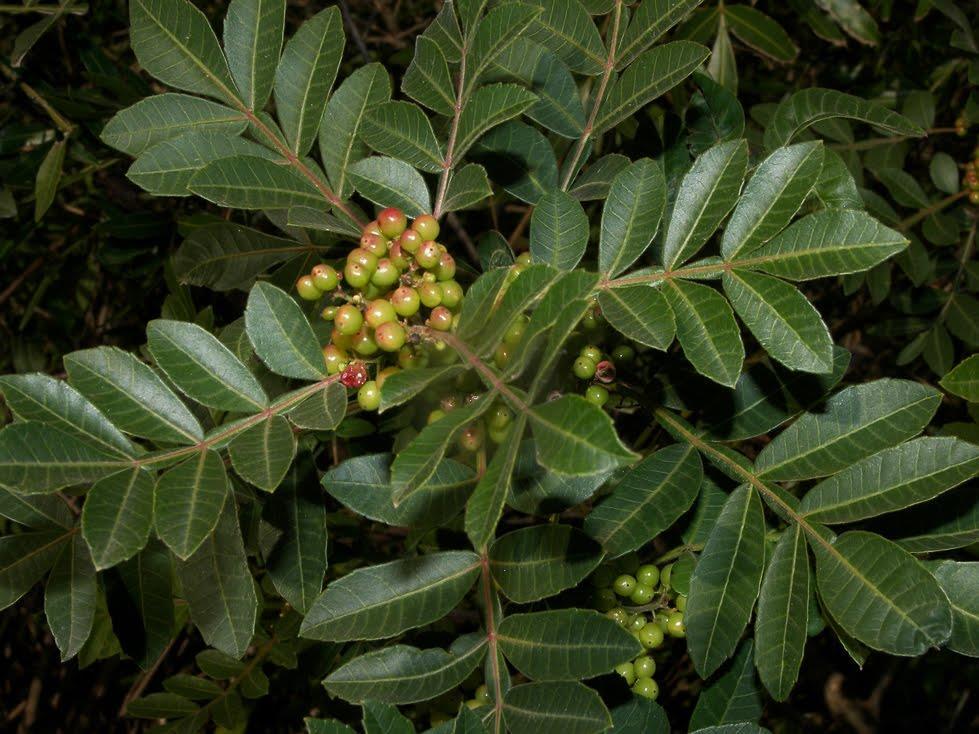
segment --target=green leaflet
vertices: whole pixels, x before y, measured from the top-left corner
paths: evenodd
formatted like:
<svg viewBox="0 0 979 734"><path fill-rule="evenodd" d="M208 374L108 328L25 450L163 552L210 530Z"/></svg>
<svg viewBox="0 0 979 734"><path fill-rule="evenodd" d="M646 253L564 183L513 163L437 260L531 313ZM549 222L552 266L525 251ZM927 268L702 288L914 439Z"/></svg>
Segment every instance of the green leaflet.
<svg viewBox="0 0 979 734"><path fill-rule="evenodd" d="M530 226L530 251L534 261L544 263L558 270L569 271L576 267L585 253L589 235L588 219L580 203L563 191L555 190L545 195L535 207Z"/></svg>
<svg viewBox="0 0 979 734"><path fill-rule="evenodd" d="M677 336L687 358L697 371L717 383L732 387L739 377L744 357L744 349L739 329L727 300L710 287L687 281L673 279L661 290L675 318Z"/></svg>
<svg viewBox="0 0 979 734"><path fill-rule="evenodd" d="M730 495L707 541L691 580L690 596L685 614L689 652L698 672L705 677L714 672L732 654L749 620L761 584L765 552L764 547L765 521L761 502L756 491L750 485L742 485Z"/></svg>
<svg viewBox="0 0 979 734"><path fill-rule="evenodd" d="M432 173L442 171L444 154L426 115L418 106L405 101L388 101L373 107L367 111L360 125L359 134L366 143L378 153L405 161L417 168Z"/></svg>
<svg viewBox="0 0 979 734"><path fill-rule="evenodd" d="M95 482L87 494L82 509L82 532L90 550L96 569L108 568L132 557L144 547L148 539L153 521L154 478L150 473L136 467L118 472Z"/></svg>
<svg viewBox="0 0 979 734"><path fill-rule="evenodd" d="M951 633L952 616L948 600L936 581L919 562L895 544L875 534L862 531L850 531L831 541L810 539L817 562L816 579L821 598L832 616L842 629L871 648L897 655L920 655L928 648L945 642Z"/></svg>
<svg viewBox="0 0 979 734"><path fill-rule="evenodd" d="M755 625L755 664L762 682L774 699L782 701L787 698L798 677L806 642L811 588L809 561L804 534L799 525L793 525L784 532L775 547L761 586Z"/></svg>
<svg viewBox="0 0 979 734"><path fill-rule="evenodd" d="M404 645L397 645L372 652L353 659L331 673L323 682L328 691L349 701L358 702L369 700L392 704L405 704L434 698L462 683L482 661L486 652L486 638L483 634L473 633L456 639L448 651L437 649L420 649Z"/></svg>
<svg viewBox="0 0 979 734"><path fill-rule="evenodd" d="M250 483L266 491L274 491L282 481L294 459L296 451L296 439L288 420L279 415L270 415L265 419L241 432L232 440L228 447L231 462L237 474Z"/></svg>
<svg viewBox="0 0 979 734"><path fill-rule="evenodd" d="M533 407L529 412L529 419L536 441L538 462L555 473L574 476L592 475L616 468L632 460L635 455L622 444L607 414L595 405L576 395L566 395L556 400Z"/></svg>
<svg viewBox="0 0 979 734"><path fill-rule="evenodd" d="M79 534L75 534L62 550L51 571L45 587L45 616L61 654L62 662L76 656L91 633L95 616L97 586L96 573L89 550Z"/></svg>
<svg viewBox="0 0 979 734"><path fill-rule="evenodd" d="M726 669L702 689L689 723L689 730L694 731L709 726L756 720L762 716L762 703L759 690L755 681L754 664L754 642L748 638L739 646L738 651Z"/></svg>
<svg viewBox="0 0 979 734"><path fill-rule="evenodd" d="M154 493L153 511L156 530L159 536L180 559L188 559L211 534L218 522L230 491L229 481L221 456L214 450L201 450L197 456L188 459L163 473L158 480Z"/></svg>
<svg viewBox="0 0 979 734"><path fill-rule="evenodd" d="M17 601L32 588L55 563L66 544L72 541L73 531L66 532L61 529L0 536L0 609L5 609Z"/></svg>
<svg viewBox="0 0 979 734"><path fill-rule="evenodd" d="M676 326L672 312L660 291L646 285L622 287L600 291L598 300L604 316L610 325L625 336L642 344L664 351L672 344L676 331Z"/></svg>
<svg viewBox="0 0 979 734"><path fill-rule="evenodd" d="M354 187L365 197L379 206L395 206L403 209L408 216L414 217L431 211L430 195L426 184L420 173L403 161L393 158L375 156L360 161L348 167L347 172Z"/></svg>
<svg viewBox="0 0 979 734"><path fill-rule="evenodd" d="M689 444L674 444L651 454L633 467L620 479L611 492L586 518L584 528L587 533L600 542L609 556L613 558L635 550L671 526L691 507L698 493L702 478L702 464L698 453Z"/></svg>
<svg viewBox="0 0 979 734"><path fill-rule="evenodd" d="M809 520L830 524L856 521L906 508L931 499L976 475L979 470L979 447L954 438L922 437L882 451L849 466L839 473L819 483L805 495L799 509Z"/></svg>
<svg viewBox="0 0 979 734"><path fill-rule="evenodd" d="M563 610L507 615L498 627L499 646L506 658L520 671L534 680L577 680L603 674L619 663L630 660L641 653L642 647L634 636L614 621L594 611L571 609Z"/></svg>
<svg viewBox="0 0 979 734"><path fill-rule="evenodd" d="M495 540L489 548L489 567L495 581L504 595L513 601L520 603L536 601L558 593L579 583L596 568L602 557L602 548L580 531L566 525L541 525L512 531Z"/></svg>
<svg viewBox="0 0 979 734"><path fill-rule="evenodd" d="M283 44L286 5L285 0L233 0L229 5L225 18L223 40L229 66L245 105L252 110L261 110L267 103L274 83L276 67Z"/></svg>
<svg viewBox="0 0 979 734"><path fill-rule="evenodd" d="M932 572L948 598L952 612L952 631L946 646L951 650L974 658L979 656L979 594L979 563L968 562L943 561Z"/></svg>
<svg viewBox="0 0 979 734"><path fill-rule="evenodd" d="M256 284L250 292L245 313L245 320L247 333L256 353L272 371L285 376L301 379L314 380L326 377L325 364L315 335L306 317L296 302L282 290L270 284L262 282Z"/></svg>
<svg viewBox="0 0 979 734"><path fill-rule="evenodd" d="M647 248L658 230L666 202L666 183L662 167L657 162L643 158L626 167L612 179L602 216L599 250L599 269L609 277L618 275L634 263Z"/></svg>
<svg viewBox="0 0 979 734"><path fill-rule="evenodd" d="M534 682L515 686L506 693L503 706L503 714L508 730L514 734L597 734L606 730L611 724L611 718L598 693L578 682L563 681L559 682Z"/></svg>
<svg viewBox="0 0 979 734"><path fill-rule="evenodd" d="M234 503L230 502L220 515L214 531L207 536L193 554L177 564L177 572L190 609L191 618L209 645L236 658L242 657L252 639L258 612L258 600L247 559Z"/></svg>
<svg viewBox="0 0 979 734"><path fill-rule="evenodd" d="M972 402L979 402L979 355L974 355L965 359L943 377L940 382L941 386L947 391Z"/></svg>
<svg viewBox="0 0 979 734"><path fill-rule="evenodd" d="M341 641L359 639L381 639L439 619L455 606L468 591L479 571L478 555L465 551L446 551L424 556L405 559L359 569L331 583L325 592L316 599L302 623L301 635L310 639Z"/></svg>
<svg viewBox="0 0 979 734"><path fill-rule="evenodd" d="M895 445L919 433L932 417L940 401L940 394L932 388L914 382L888 379L883 379L842 390L831 397L820 411L805 414L773 440L757 457L756 466L759 476L775 480L811 478L832 474L882 449Z"/></svg>

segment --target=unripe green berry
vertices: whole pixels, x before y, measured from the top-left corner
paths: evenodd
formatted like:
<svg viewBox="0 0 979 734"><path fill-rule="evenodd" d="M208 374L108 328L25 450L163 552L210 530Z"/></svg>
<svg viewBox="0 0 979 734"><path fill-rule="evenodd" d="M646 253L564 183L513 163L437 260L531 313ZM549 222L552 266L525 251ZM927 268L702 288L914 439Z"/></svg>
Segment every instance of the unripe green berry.
<svg viewBox="0 0 979 734"><path fill-rule="evenodd" d="M464 451L473 452L477 451L483 446L484 438L484 431L482 425L477 422L465 428L460 435L458 441L459 445Z"/></svg>
<svg viewBox="0 0 979 734"><path fill-rule="evenodd" d="M597 363L602 360L602 351L596 346L592 345L583 346L579 356L588 358Z"/></svg>
<svg viewBox="0 0 979 734"><path fill-rule="evenodd" d="M339 348L345 351L349 351L352 346L352 335L341 334L337 329L334 322L334 327L331 333L330 341Z"/></svg>
<svg viewBox="0 0 979 734"><path fill-rule="evenodd" d="M376 410L380 404L380 391L375 381L372 380L367 382L359 388L357 395L357 400L359 405L363 410L370 411Z"/></svg>
<svg viewBox="0 0 979 734"><path fill-rule="evenodd" d="M392 239L401 235L407 229L407 219L403 211L397 208L390 207L383 210L378 214L377 220L380 230L387 238Z"/></svg>
<svg viewBox="0 0 979 734"><path fill-rule="evenodd" d="M645 677L650 678L655 674L656 668L656 664L652 657L648 655L641 655L633 661L635 672L637 677Z"/></svg>
<svg viewBox="0 0 979 734"><path fill-rule="evenodd" d="M428 308L434 308L440 305L442 301L442 292L440 284L429 282L423 282L418 286L417 291L422 304Z"/></svg>
<svg viewBox="0 0 979 734"><path fill-rule="evenodd" d="M328 306L323 309L321 313L321 317L326 321L333 321L339 308L336 306Z"/></svg>
<svg viewBox="0 0 979 734"><path fill-rule="evenodd" d="M322 295L321 291L316 286L313 277L309 275L304 275L299 278L296 285L297 291L302 299L311 301L318 300Z"/></svg>
<svg viewBox="0 0 979 734"><path fill-rule="evenodd" d="M432 215L426 214L418 217L412 222L412 228L427 241L436 239L440 233L440 229L438 221Z"/></svg>
<svg viewBox="0 0 979 734"><path fill-rule="evenodd" d="M416 252L424 241L421 235L413 229L408 229L399 238L398 243L404 252L412 255Z"/></svg>
<svg viewBox="0 0 979 734"><path fill-rule="evenodd" d="M369 281L368 284L363 288L362 293L365 299L369 301L382 297L386 293L388 289L380 287Z"/></svg>
<svg viewBox="0 0 979 734"><path fill-rule="evenodd" d="M661 585L665 588L670 588L671 575L673 564L668 564L661 569L660 581Z"/></svg>
<svg viewBox="0 0 979 734"><path fill-rule="evenodd" d="M522 340L530 320L526 315L520 314L509 325L503 336L503 341L507 346L514 347L518 345Z"/></svg>
<svg viewBox="0 0 979 734"><path fill-rule="evenodd" d="M383 299L377 299L369 303L365 313L365 320L372 328L376 328L383 324L397 319L397 314L394 307L391 302Z"/></svg>
<svg viewBox="0 0 979 734"><path fill-rule="evenodd" d="M406 334L402 325L395 321L389 321L377 327L374 334L374 338L379 348L387 352L395 352L399 350L404 346L406 339Z"/></svg>
<svg viewBox="0 0 979 734"><path fill-rule="evenodd" d="M311 273L314 284L318 290L324 293L335 290L339 284L339 275L335 269L328 265L322 263L313 267Z"/></svg>
<svg viewBox="0 0 979 734"><path fill-rule="evenodd" d="M371 331L368 326L364 325L353 337L353 350L358 354L365 357L370 357L378 352L378 346Z"/></svg>
<svg viewBox="0 0 979 734"><path fill-rule="evenodd" d="M644 564L637 569L636 575L637 581L650 587L655 588L659 582L660 576L660 572L658 567L652 564Z"/></svg>
<svg viewBox="0 0 979 734"><path fill-rule="evenodd" d="M654 595L654 587L638 582L629 597L631 602L636 605L639 606L647 604L651 601Z"/></svg>
<svg viewBox="0 0 979 734"><path fill-rule="evenodd" d="M591 385L586 390L585 395L585 399L599 407L603 407L609 400L609 392L605 387L598 385Z"/></svg>
<svg viewBox="0 0 979 734"><path fill-rule="evenodd" d="M497 404L489 410L487 417L487 425L491 428L503 429L510 425L513 417L512 411L506 406L502 404Z"/></svg>
<svg viewBox="0 0 979 734"><path fill-rule="evenodd" d="M663 629L658 625L654 623L648 623L639 631L638 636L640 643L647 649L654 649L660 647L663 643L665 638Z"/></svg>
<svg viewBox="0 0 979 734"><path fill-rule="evenodd" d="M456 271L456 264L454 259L448 252L441 255L435 268L435 272L436 276L439 281L448 281L455 277Z"/></svg>
<svg viewBox="0 0 979 734"><path fill-rule="evenodd" d="M427 270L434 268L439 262L440 254L437 242L431 241L427 241L422 244L414 255L415 259L419 266Z"/></svg>
<svg viewBox="0 0 979 734"><path fill-rule="evenodd" d="M649 621L645 614L639 613L630 617L626 625L628 630L635 634L637 634Z"/></svg>
<svg viewBox="0 0 979 734"><path fill-rule="evenodd" d="M595 361L587 357L578 357L573 364L573 372L576 377L583 380L591 379L595 375L596 369L596 365Z"/></svg>
<svg viewBox="0 0 979 734"><path fill-rule="evenodd" d="M487 686L484 684L477 687L474 694L474 698L482 705L491 704L493 700Z"/></svg>
<svg viewBox="0 0 979 734"><path fill-rule="evenodd" d="M378 261L377 267L371 276L371 283L381 288L389 288L398 282L401 273L391 259L387 258L383 258Z"/></svg>
<svg viewBox="0 0 979 734"><path fill-rule="evenodd" d="M634 348L627 344L621 344L614 348L611 353L612 361L617 364L626 365L631 363L635 358L635 352Z"/></svg>
<svg viewBox="0 0 979 734"><path fill-rule="evenodd" d="M429 425L436 422L447 415L443 410L439 409L435 409L430 412L427 418L426 423Z"/></svg>
<svg viewBox="0 0 979 734"><path fill-rule="evenodd" d="M684 614L681 612L673 612L668 616L666 631L670 636L677 638L682 638L686 636L685 629Z"/></svg>
<svg viewBox="0 0 979 734"><path fill-rule="evenodd" d="M363 324L363 316L359 310L354 305L346 304L339 308L334 322L336 330L342 335L347 336L352 336L360 330Z"/></svg>
<svg viewBox="0 0 979 734"><path fill-rule="evenodd" d="M629 614L623 607L617 607L606 612L606 617L614 621L621 626L625 627L629 621Z"/></svg>
<svg viewBox="0 0 979 734"><path fill-rule="evenodd" d="M344 272L344 279L352 288L361 289L367 286L370 282L371 273L361 264L354 262L349 262L345 265Z"/></svg>
<svg viewBox="0 0 979 734"><path fill-rule="evenodd" d="M407 346L400 348L398 355L398 365L403 369L407 369L422 368L428 366L429 358L428 353L422 349L417 349Z"/></svg>
<svg viewBox="0 0 979 734"><path fill-rule="evenodd" d="M501 343L496 348L493 355L494 363L498 369L503 369L509 361L512 355L510 347L503 343Z"/></svg>
<svg viewBox="0 0 979 734"><path fill-rule="evenodd" d="M687 603L687 596L682 594L678 594L675 600L675 604L678 611L683 612L685 611Z"/></svg>
<svg viewBox="0 0 979 734"><path fill-rule="evenodd" d="M442 304L451 309L456 309L463 299L463 291L461 285L454 280L446 280L439 284L442 295Z"/></svg>
<svg viewBox="0 0 979 734"><path fill-rule="evenodd" d="M355 263L360 265L371 275L376 268L378 260L377 256L366 250L358 247L351 250L347 257L347 263Z"/></svg>
<svg viewBox="0 0 979 734"><path fill-rule="evenodd" d="M360 248L378 258L385 256L388 252L389 242L383 235L373 234L365 234L360 241Z"/></svg>
<svg viewBox="0 0 979 734"><path fill-rule="evenodd" d="M407 270L410 264L410 255L407 254L399 243L393 243L389 249L388 256L391 261L399 271L403 271Z"/></svg>
<svg viewBox="0 0 979 734"><path fill-rule="evenodd" d="M349 360L349 358L345 351L333 344L327 344L322 351L327 372L330 375L338 374L346 365Z"/></svg>
<svg viewBox="0 0 979 734"><path fill-rule="evenodd" d="M634 667L631 662L624 662L626 663L621 663L615 666L614 671L625 680L627 685L632 686L636 680L636 675Z"/></svg>
<svg viewBox="0 0 979 734"><path fill-rule="evenodd" d="M400 286L391 296L391 303L396 313L402 317L410 317L415 315L418 311L420 307L420 298L418 292L413 288L406 286Z"/></svg>
<svg viewBox="0 0 979 734"><path fill-rule="evenodd" d="M613 590L620 596L627 597L631 595L637 584L635 577L628 574L622 574L613 582Z"/></svg>
<svg viewBox="0 0 979 734"><path fill-rule="evenodd" d="M529 266L532 261L532 257L529 251L525 251L516 257L515 262L520 265Z"/></svg>
<svg viewBox="0 0 979 734"><path fill-rule="evenodd" d="M445 306L438 306L432 310L427 322L431 328L440 331L448 331L452 325L453 315Z"/></svg>
<svg viewBox="0 0 979 734"><path fill-rule="evenodd" d="M659 687L654 679L646 677L638 677L631 689L638 696L651 700L656 700L659 694Z"/></svg>

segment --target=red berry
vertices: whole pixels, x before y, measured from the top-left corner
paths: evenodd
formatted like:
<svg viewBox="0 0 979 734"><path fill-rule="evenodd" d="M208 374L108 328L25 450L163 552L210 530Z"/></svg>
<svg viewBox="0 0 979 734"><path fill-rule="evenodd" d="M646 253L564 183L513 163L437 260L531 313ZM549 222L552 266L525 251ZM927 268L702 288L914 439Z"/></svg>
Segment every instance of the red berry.
<svg viewBox="0 0 979 734"><path fill-rule="evenodd" d="M347 366L342 372L340 380L343 385L350 389L358 389L364 385L368 380L368 372L364 362L356 361Z"/></svg>
<svg viewBox="0 0 979 734"><path fill-rule="evenodd" d="M381 231L386 237L392 239L401 235L405 230L407 226L407 218L402 210L395 208L386 208L378 214L377 221Z"/></svg>
<svg viewBox="0 0 979 734"><path fill-rule="evenodd" d="M412 224L412 228L421 235L424 240L433 240L437 238L440 231L439 223L433 216L427 214L417 217Z"/></svg>
<svg viewBox="0 0 979 734"><path fill-rule="evenodd" d="M434 329L441 331L448 331L452 325L453 315L445 306L438 306L432 310L427 323Z"/></svg>
<svg viewBox="0 0 979 734"><path fill-rule="evenodd" d="M616 369L613 362L606 360L601 360L596 366L595 377L600 381L607 384L613 382L616 376Z"/></svg>
<svg viewBox="0 0 979 734"><path fill-rule="evenodd" d="M399 350L404 346L406 339L406 334L402 325L395 321L390 321L380 325L375 331L374 339L378 347L387 352L394 352Z"/></svg>

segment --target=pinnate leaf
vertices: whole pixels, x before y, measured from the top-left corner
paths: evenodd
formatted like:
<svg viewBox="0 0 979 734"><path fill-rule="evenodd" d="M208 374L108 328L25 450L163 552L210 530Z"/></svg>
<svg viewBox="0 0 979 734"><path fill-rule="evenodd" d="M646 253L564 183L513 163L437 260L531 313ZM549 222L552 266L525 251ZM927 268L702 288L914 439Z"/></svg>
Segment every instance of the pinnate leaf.
<svg viewBox="0 0 979 734"><path fill-rule="evenodd" d="M603 290L599 295L598 301L604 317L611 326L628 338L659 350L664 351L672 344L677 329L672 312L660 291L645 285L637 285Z"/></svg>

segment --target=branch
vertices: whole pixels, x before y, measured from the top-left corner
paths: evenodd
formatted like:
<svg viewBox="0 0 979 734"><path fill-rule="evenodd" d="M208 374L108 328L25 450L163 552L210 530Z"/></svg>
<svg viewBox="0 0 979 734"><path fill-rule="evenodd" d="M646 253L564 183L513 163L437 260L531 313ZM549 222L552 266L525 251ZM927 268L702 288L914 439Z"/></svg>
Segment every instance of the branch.
<svg viewBox="0 0 979 734"><path fill-rule="evenodd" d="M468 39L466 39L461 50L461 57L456 90L454 109L446 151L434 206L433 215L438 220L441 216L451 174L454 164L454 153L463 104L463 92L466 81L466 59L468 48Z"/></svg>
<svg viewBox="0 0 979 734"><path fill-rule="evenodd" d="M494 724L493 729L493 734L502 734L502 712L503 706L496 623L494 608L495 601L490 571L488 554L484 551L480 557L481 567L481 582L488 647L488 653L491 657L492 692L494 700L493 707Z"/></svg>
<svg viewBox="0 0 979 734"><path fill-rule="evenodd" d="M586 146L591 137L596 119L608 85L614 70L623 0L616 0L611 30L611 38L609 42L609 52L606 60L602 77L595 95L587 122L582 134L579 138L570 158L565 164L565 171L561 186L562 191L567 190L576 169Z"/></svg>

